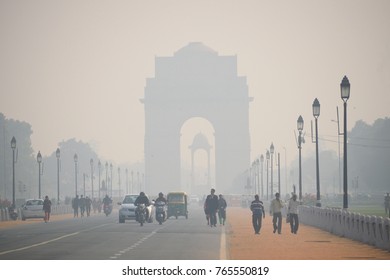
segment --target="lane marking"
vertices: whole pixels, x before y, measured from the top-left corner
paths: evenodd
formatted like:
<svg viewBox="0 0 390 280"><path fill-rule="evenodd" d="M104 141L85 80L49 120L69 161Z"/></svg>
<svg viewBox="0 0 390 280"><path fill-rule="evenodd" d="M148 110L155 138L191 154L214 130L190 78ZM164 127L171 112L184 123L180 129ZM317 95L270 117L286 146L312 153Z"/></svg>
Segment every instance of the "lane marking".
<svg viewBox="0 0 390 280"><path fill-rule="evenodd" d="M166 222L163 226L156 229L147 235L143 237L135 243L124 249L123 249L117 253L116 253L108 258L112 259L116 259L122 255L123 254L134 249L140 245L148 239L154 235L160 230L163 229L169 225L171 223Z"/></svg>
<svg viewBox="0 0 390 280"><path fill-rule="evenodd" d="M103 224L91 228L68 234L58 237L53 239L38 243L27 246L20 248L10 250L6 251L0 252L0 255L3 255L11 253L25 250L40 246L48 244L65 238L77 235L80 233L90 231L103 226L107 225L109 224Z"/></svg>

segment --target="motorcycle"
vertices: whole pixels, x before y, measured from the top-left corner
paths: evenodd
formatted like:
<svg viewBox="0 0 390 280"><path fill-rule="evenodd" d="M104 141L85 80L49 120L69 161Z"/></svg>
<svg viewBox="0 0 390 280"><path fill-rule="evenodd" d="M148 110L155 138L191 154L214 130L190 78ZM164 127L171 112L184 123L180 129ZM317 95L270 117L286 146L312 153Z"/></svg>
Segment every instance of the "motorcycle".
<svg viewBox="0 0 390 280"><path fill-rule="evenodd" d="M137 219L137 220L140 224L140 226L143 226L147 219L147 212L146 205L144 204L139 204L136 209L138 218Z"/></svg>
<svg viewBox="0 0 390 280"><path fill-rule="evenodd" d="M163 201L159 201L155 203L156 211L156 219L159 223L161 225L166 219L166 203Z"/></svg>
<svg viewBox="0 0 390 280"><path fill-rule="evenodd" d="M111 215L112 209L112 204L104 204L103 210L105 215L108 216L110 213Z"/></svg>
<svg viewBox="0 0 390 280"><path fill-rule="evenodd" d="M15 220L17 220L18 216L18 214L15 208L16 207L11 206L10 208L9 206L9 215L10 219Z"/></svg>

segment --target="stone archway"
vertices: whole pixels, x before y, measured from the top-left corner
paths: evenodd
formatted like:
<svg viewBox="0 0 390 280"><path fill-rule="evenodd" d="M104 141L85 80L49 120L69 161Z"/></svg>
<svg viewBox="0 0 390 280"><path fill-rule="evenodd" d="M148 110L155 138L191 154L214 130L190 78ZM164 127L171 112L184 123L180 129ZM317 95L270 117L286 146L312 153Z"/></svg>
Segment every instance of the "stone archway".
<svg viewBox="0 0 390 280"><path fill-rule="evenodd" d="M248 167L250 163L249 114L249 99L246 78L237 76L237 56L220 56L213 50L199 42L191 43L175 52L174 57L155 57L155 77L147 79L144 99L140 100L145 105L145 184L147 192L151 194L183 189L180 185L180 129L185 121L194 117L201 117L207 119L215 129L215 171L216 188L220 191L241 192L242 186L233 186L234 179Z"/></svg>

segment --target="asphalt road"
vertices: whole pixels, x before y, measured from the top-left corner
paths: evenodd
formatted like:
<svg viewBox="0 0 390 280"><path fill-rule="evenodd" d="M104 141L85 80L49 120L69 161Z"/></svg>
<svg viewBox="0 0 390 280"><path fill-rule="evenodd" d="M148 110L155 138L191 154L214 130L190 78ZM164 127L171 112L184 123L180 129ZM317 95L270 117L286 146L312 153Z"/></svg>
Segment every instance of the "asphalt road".
<svg viewBox="0 0 390 280"><path fill-rule="evenodd" d="M173 216L161 226L156 221L146 224L142 227L134 221L127 221L123 224L118 224L118 213L114 210L112 214L107 217L103 214L96 214L89 217L79 218L73 218L45 223L41 221L1 230L0 235L0 259L5 260L131 260L212 260L224 258L225 247L224 236L224 227L211 228L207 226L203 211L199 206L189 206L189 218L180 217L176 220Z"/></svg>

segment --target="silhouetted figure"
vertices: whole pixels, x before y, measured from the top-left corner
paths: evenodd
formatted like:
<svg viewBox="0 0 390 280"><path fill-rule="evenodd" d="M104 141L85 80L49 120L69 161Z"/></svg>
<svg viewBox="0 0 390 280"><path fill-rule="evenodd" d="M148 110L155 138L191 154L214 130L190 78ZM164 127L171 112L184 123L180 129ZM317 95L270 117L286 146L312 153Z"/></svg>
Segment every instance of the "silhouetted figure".
<svg viewBox="0 0 390 280"><path fill-rule="evenodd" d="M44 220L46 224L50 219L51 208L51 204L52 204L47 195L46 194L43 204L43 209L45 213L45 217Z"/></svg>
<svg viewBox="0 0 390 280"><path fill-rule="evenodd" d="M207 196L205 204L210 216L210 224L211 228L212 226L216 227L217 222L216 213L218 209L218 198L215 194L215 189L212 188L211 190L211 194Z"/></svg>
<svg viewBox="0 0 390 280"><path fill-rule="evenodd" d="M288 211L287 213L289 216L290 221L291 233L296 234L297 234L298 229L299 225L298 211L299 201L297 201L297 195L295 194L294 193L292 197L289 201L288 207Z"/></svg>
<svg viewBox="0 0 390 280"><path fill-rule="evenodd" d="M259 200L259 195L256 194L255 196L255 200L251 202L250 209L252 212L252 223L255 233L256 234L260 234L260 232L262 224L262 218L265 218L265 213L264 209L263 202Z"/></svg>
<svg viewBox="0 0 390 280"><path fill-rule="evenodd" d="M84 217L86 202L84 197L83 196L82 194L79 201L79 204L81 217Z"/></svg>
<svg viewBox="0 0 390 280"><path fill-rule="evenodd" d="M79 201L79 197L77 194L76 196L72 201L72 207L74 210L74 217L78 217Z"/></svg>
<svg viewBox="0 0 390 280"><path fill-rule="evenodd" d="M227 204L225 199L224 199L222 194L219 195L218 204L218 213L219 221L220 225L225 225L226 217L226 212Z"/></svg>
<svg viewBox="0 0 390 280"><path fill-rule="evenodd" d="M270 214L274 215L273 216L273 232L274 234L277 230L279 235L280 233L281 235L282 220L282 216L281 211L284 206L284 204L280 199L280 194L278 193L275 194L275 200L274 198L271 202L270 209Z"/></svg>
<svg viewBox="0 0 390 280"><path fill-rule="evenodd" d="M388 216L390 217L390 197L389 193L387 193L384 200L385 211Z"/></svg>
<svg viewBox="0 0 390 280"><path fill-rule="evenodd" d="M85 204L87 215L88 218L90 215L92 203L92 201L87 195L85 199Z"/></svg>

